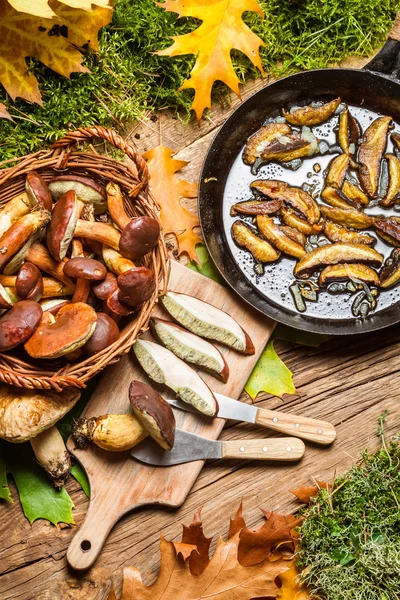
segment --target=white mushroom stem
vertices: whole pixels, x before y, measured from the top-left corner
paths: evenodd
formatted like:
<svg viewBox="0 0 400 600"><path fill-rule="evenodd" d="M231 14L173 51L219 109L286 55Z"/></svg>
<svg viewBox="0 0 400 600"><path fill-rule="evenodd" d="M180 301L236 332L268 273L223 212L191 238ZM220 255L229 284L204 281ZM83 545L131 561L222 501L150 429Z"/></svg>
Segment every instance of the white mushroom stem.
<svg viewBox="0 0 400 600"><path fill-rule="evenodd" d="M56 426L52 426L39 434L30 440L36 458L43 468L49 473L53 483L56 488L62 488L64 485L69 475L71 467L71 460L61 435Z"/></svg>
<svg viewBox="0 0 400 600"><path fill-rule="evenodd" d="M104 262L109 270L118 275L135 268L135 264L130 260L123 257L120 253L113 249L109 247L104 245L103 247L102 254Z"/></svg>
<svg viewBox="0 0 400 600"><path fill-rule="evenodd" d="M11 226L14 223L23 216L29 213L33 205L25 191L9 201L0 211L0 236L4 234Z"/></svg>
<svg viewBox="0 0 400 600"><path fill-rule="evenodd" d="M111 225L99 222L91 222L80 219L78 219L74 235L74 237L82 238L97 241L107 245L116 250L119 250L120 233Z"/></svg>
<svg viewBox="0 0 400 600"><path fill-rule="evenodd" d="M36 266L41 270L51 275L73 289L75 287L71 279L64 275L63 270L64 266L64 262L59 263L53 259L47 249L41 244L39 242L35 242L29 249L26 256L26 260Z"/></svg>
<svg viewBox="0 0 400 600"><path fill-rule="evenodd" d="M73 286L69 286L58 280L53 278L47 277L43 277L43 294L42 298L56 297L69 296L73 294L74 290ZM16 276L11 276L0 274L0 284L7 288L11 288L12 293L16 294L15 293Z"/></svg>
<svg viewBox="0 0 400 600"><path fill-rule="evenodd" d="M119 186L113 182L109 182L106 187L107 197L107 203L108 211L113 221L122 232L126 225L130 222L131 218L127 214L125 210L124 205L122 194Z"/></svg>

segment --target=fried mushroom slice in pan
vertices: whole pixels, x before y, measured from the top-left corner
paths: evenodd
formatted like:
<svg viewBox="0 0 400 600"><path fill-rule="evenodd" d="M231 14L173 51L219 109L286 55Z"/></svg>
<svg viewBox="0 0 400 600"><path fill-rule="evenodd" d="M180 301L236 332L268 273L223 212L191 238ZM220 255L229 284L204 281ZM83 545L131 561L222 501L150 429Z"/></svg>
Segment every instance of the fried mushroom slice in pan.
<svg viewBox="0 0 400 600"><path fill-rule="evenodd" d="M354 208L342 208L321 205L321 214L327 219L332 221L340 225L351 228L361 230L371 228L374 222L374 218L373 217Z"/></svg>
<svg viewBox="0 0 400 600"><path fill-rule="evenodd" d="M299 216L306 220L312 225L318 222L320 215L320 211L318 205L312 197L306 192L300 188L291 186L285 182L277 180L255 180L250 185L251 190L272 200L280 200L284 205L294 209Z"/></svg>
<svg viewBox="0 0 400 600"><path fill-rule="evenodd" d="M339 105L341 101L340 97L318 107L306 106L288 112L283 109L282 114L291 125L300 126L311 126L323 123L331 117Z"/></svg>
<svg viewBox="0 0 400 600"><path fill-rule="evenodd" d="M372 236L366 233L360 233L358 232L339 225L330 221L326 221L324 225L324 233L329 240L333 242L354 243L361 244L365 244L371 246L375 245L377 240Z"/></svg>
<svg viewBox="0 0 400 600"><path fill-rule="evenodd" d="M385 196L380 202L380 206L389 206L400 200L400 159L393 154L386 154L385 158L387 159L389 168L389 185Z"/></svg>
<svg viewBox="0 0 400 600"><path fill-rule="evenodd" d="M335 243L322 246L303 256L297 264L294 270L295 276L301 278L307 278L315 271L329 265L341 263L366 263L379 268L383 261L383 255L372 248L363 244L339 243Z"/></svg>
<svg viewBox="0 0 400 600"><path fill-rule="evenodd" d="M266 263L273 262L279 258L280 254L274 247L257 235L257 231L248 224L238 220L233 223L231 231L232 233L232 238L239 247L247 249L258 262Z"/></svg>
<svg viewBox="0 0 400 600"><path fill-rule="evenodd" d="M306 241L306 236L297 229L294 227L289 226L285 225L281 225L280 228L285 234L288 237L303 247L305 246L307 239Z"/></svg>
<svg viewBox="0 0 400 600"><path fill-rule="evenodd" d="M392 252L389 258L386 263L381 270L380 275L380 286L384 288L388 288L393 286L397 284L400 280L400 248L395 248Z"/></svg>
<svg viewBox="0 0 400 600"><path fill-rule="evenodd" d="M290 135L291 129L286 123L271 123L261 127L248 140L243 153L243 161L249 165L253 165L256 160L261 157L264 150L275 140L280 136Z"/></svg>
<svg viewBox="0 0 400 600"><path fill-rule="evenodd" d="M379 285L379 277L376 271L375 271L369 266L359 263L352 264L344 263L340 264L332 265L325 267L319 276L319 283L322 287L327 285L332 282L349 280L353 279L357 279L368 284Z"/></svg>
<svg viewBox="0 0 400 600"><path fill-rule="evenodd" d="M328 173L326 177L326 185L331 186L337 188L341 188L347 171L348 170L350 158L348 154L341 154L332 160L329 166Z"/></svg>
<svg viewBox="0 0 400 600"><path fill-rule="evenodd" d="M385 116L375 119L365 132L361 142L358 155L359 169L359 175L361 184L364 190L371 198L376 198L380 172L380 165L383 153L385 149L387 141L387 136L392 118L388 116Z"/></svg>
<svg viewBox="0 0 400 600"><path fill-rule="evenodd" d="M339 127L338 138L339 144L344 153L348 153L353 157L356 153L359 140L361 136L362 132L360 125L347 107L340 115L339 122Z"/></svg>
<svg viewBox="0 0 400 600"><path fill-rule="evenodd" d="M375 217L373 224L375 229L379 236L390 244L396 246L400 245L400 217Z"/></svg>
<svg viewBox="0 0 400 600"><path fill-rule="evenodd" d="M278 200L262 201L254 199L250 200L237 203L231 207L230 212L230 216L235 216L238 214L248 215L269 214L273 214L279 211L282 205L282 201Z"/></svg>
<svg viewBox="0 0 400 600"><path fill-rule="evenodd" d="M285 234L281 227L273 221L270 217L263 215L259 215L257 218L257 226L264 237L275 247L286 254L299 258L303 257L306 253L303 246L302 246Z"/></svg>
<svg viewBox="0 0 400 600"><path fill-rule="evenodd" d="M369 204L369 198L358 186L354 184L349 181L344 181L341 192L343 193L348 203L358 208L360 206L365 206Z"/></svg>
<svg viewBox="0 0 400 600"><path fill-rule="evenodd" d="M323 222L316 223L311 226L306 220L299 217L293 209L289 208L282 207L280 212L282 219L286 226L294 228L300 232L305 235L313 235L322 231L323 227Z"/></svg>
<svg viewBox="0 0 400 600"><path fill-rule="evenodd" d="M323 189L321 193L321 198L328 204L333 207L348 209L351 208L351 204L346 200L348 200L341 191L335 187L328 186Z"/></svg>

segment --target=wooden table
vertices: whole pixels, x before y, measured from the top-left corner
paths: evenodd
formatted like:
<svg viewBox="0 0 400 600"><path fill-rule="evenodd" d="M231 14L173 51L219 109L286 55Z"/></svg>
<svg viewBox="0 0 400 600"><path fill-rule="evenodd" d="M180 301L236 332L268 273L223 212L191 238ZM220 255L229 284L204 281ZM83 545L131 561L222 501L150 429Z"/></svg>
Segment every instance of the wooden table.
<svg viewBox="0 0 400 600"><path fill-rule="evenodd" d="M122 567L133 564L139 568L147 585L155 578L159 564L159 537L161 530L168 539L177 539L181 532L181 523L189 524L196 509L201 506L206 535L226 535L230 516L234 514L242 499L248 525L253 526L261 522L260 508L288 511L295 510L296 504L289 490L312 481L312 477L325 481L349 468L365 447L376 448L379 442L376 436L378 417L383 410L388 409L387 437L400 430L400 397L398 373L400 366L400 326L360 337L335 338L316 349L282 342L276 343L277 352L293 372L298 395L286 397L282 400L265 395L258 397L257 404L269 408L277 408L331 421L337 426L338 438L330 449L309 446L305 457L298 466L274 467L253 463L215 461L206 465L184 505L176 511L147 508L128 515L114 528L98 561L89 572L78 575L68 570L65 557L67 547L75 532L75 527L61 526L55 527L44 521L35 522L31 528L17 502L0 508L0 600L103 600L107 595L111 580L120 581ZM216 107L211 117L199 125L184 126L177 120L163 115L160 120L132 128L127 134L143 152L161 142L177 151L179 158L192 161L181 174L189 180L196 181L206 151L219 126L238 102L235 98L231 107L225 109ZM78 527L83 519L89 501L72 477L66 486L75 504L74 516ZM265 431L250 425L228 425L221 437L227 439L265 435ZM247 84L243 94L244 98L265 84L265 80ZM361 66L363 61L351 61L352 66ZM12 488L13 498L18 497Z"/></svg>

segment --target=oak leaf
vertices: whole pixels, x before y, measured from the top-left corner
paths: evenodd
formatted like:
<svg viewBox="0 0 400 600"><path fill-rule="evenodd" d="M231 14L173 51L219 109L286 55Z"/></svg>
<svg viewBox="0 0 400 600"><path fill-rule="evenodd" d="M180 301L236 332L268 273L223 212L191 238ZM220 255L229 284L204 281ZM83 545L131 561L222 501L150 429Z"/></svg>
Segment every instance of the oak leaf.
<svg viewBox="0 0 400 600"><path fill-rule="evenodd" d="M279 600L310 600L310 597L306 588L301 583L299 579L300 572L296 566L293 563L290 568L279 575L282 586L278 593L277 598Z"/></svg>
<svg viewBox="0 0 400 600"><path fill-rule="evenodd" d="M8 0L9 4L17 11L48 19L58 18L56 14L49 5L49 0ZM110 7L110 3L109 0L59 0L60 2L73 8L77 8L82 10L91 11L92 9L92 5L102 6L103 8Z"/></svg>
<svg viewBox="0 0 400 600"><path fill-rule="evenodd" d="M82 65L83 57L78 48L88 43L94 49L98 49L98 42L97 38L99 29L108 23L111 18L111 9L99 6L95 6L91 12L71 7L54 0L50 0L50 6L58 17L57 21L19 12L9 4L8 0L0 0L0 82L14 101L16 97L20 97L28 101L42 104L41 97L36 77L28 71L26 57L36 58L48 67L61 75L69 77L72 72L88 72L87 68Z"/></svg>
<svg viewBox="0 0 400 600"><path fill-rule="evenodd" d="M192 574L198 576L202 574L209 562L209 549L212 539L213 538L207 538L204 534L201 519L201 509L198 509L195 514L192 522L188 527L183 524L182 543L195 545L197 551L190 554L189 561L189 566Z"/></svg>
<svg viewBox="0 0 400 600"><path fill-rule="evenodd" d="M164 233L175 233L179 246L179 254L187 253L192 261L198 262L195 246L203 240L194 230L195 227L199 227L198 215L189 211L181 205L181 198L197 198L197 184L178 179L175 174L188 164L188 161L173 159L173 149L160 145L147 152L143 156L147 160L150 173L150 188L160 207L160 218Z"/></svg>
<svg viewBox="0 0 400 600"><path fill-rule="evenodd" d="M248 567L241 566L237 559L239 540L239 532L227 541L219 539L214 553L207 567L201 576L193 576L188 565L184 562L177 560L173 543L167 541L162 537L160 542L161 556L161 567L157 581L152 585L148 587L144 585L138 569L131 567L124 569L124 577L121 600L198 600L207 598L207 600L249 600L253 598L269 596L277 597L278 588L275 583L276 577L286 569L288 563L282 560L274 562L265 561L261 564ZM111 590L108 600L116 600L115 592Z"/></svg>
<svg viewBox="0 0 400 600"><path fill-rule="evenodd" d="M300 502L307 504L309 504L311 498L317 496L321 489L329 489L330 485L325 482L317 481L317 485L309 486L301 486L300 488L288 490L297 497Z"/></svg>
<svg viewBox="0 0 400 600"><path fill-rule="evenodd" d="M189 54L196 54L196 61L189 78L184 82L180 89L194 88L195 94L192 106L196 113L199 122L205 109L211 107L211 90L215 81L220 80L228 86L239 96L239 79L233 67L231 59L231 52L234 48L244 53L263 74L263 69L258 49L266 44L242 21L242 16L245 11L251 11L263 16L263 11L257 0L167 0L157 5L168 11L178 13L179 17L195 17L203 22L196 30L184 35L173 37L174 45L157 53L162 56L177 56Z"/></svg>

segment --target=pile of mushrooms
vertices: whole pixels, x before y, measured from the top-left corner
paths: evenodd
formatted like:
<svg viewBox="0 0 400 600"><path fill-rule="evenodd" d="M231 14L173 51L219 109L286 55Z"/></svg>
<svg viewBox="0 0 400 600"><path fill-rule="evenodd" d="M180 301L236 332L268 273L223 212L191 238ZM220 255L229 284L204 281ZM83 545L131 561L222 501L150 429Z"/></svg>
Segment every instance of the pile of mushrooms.
<svg viewBox="0 0 400 600"><path fill-rule="evenodd" d="M160 233L158 221L148 216L132 218L126 213L120 188L111 181L106 187L88 177L70 174L55 177L47 184L37 172L30 172L26 179L26 192L9 201L0 211L0 352L6 352L20 346L33 359L57 359L64 356L67 361L78 361L82 355L93 356L119 339L119 320L135 313L153 294L156 286L153 272L146 267L135 264L156 246Z"/></svg>

